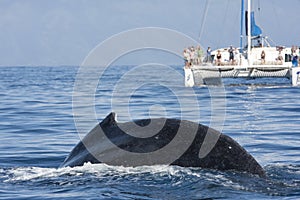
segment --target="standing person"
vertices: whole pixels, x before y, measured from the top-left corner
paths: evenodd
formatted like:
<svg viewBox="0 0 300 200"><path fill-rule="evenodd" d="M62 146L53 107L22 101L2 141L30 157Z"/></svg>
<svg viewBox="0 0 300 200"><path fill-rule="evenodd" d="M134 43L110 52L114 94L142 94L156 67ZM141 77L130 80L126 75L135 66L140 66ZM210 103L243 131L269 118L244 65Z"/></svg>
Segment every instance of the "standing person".
<svg viewBox="0 0 300 200"><path fill-rule="evenodd" d="M200 46L198 46L197 49L197 63L199 66L202 62L203 51L202 50Z"/></svg>
<svg viewBox="0 0 300 200"><path fill-rule="evenodd" d="M265 64L265 57L266 55L264 50L262 50L261 55L261 64Z"/></svg>
<svg viewBox="0 0 300 200"><path fill-rule="evenodd" d="M293 67L297 67L298 65L298 55L296 51L296 47L293 51L292 58L292 63Z"/></svg>
<svg viewBox="0 0 300 200"><path fill-rule="evenodd" d="M192 54L191 52L192 64L195 65L197 64L197 59L198 55L197 57L197 52L195 48L193 46L191 49Z"/></svg>
<svg viewBox="0 0 300 200"><path fill-rule="evenodd" d="M231 45L228 51L229 53L229 61L232 66L234 63L234 50L232 46L233 45Z"/></svg>
<svg viewBox="0 0 300 200"><path fill-rule="evenodd" d="M212 51L210 47L208 47L207 52L206 61L211 63L212 62L211 53Z"/></svg>
<svg viewBox="0 0 300 200"><path fill-rule="evenodd" d="M237 65L241 65L241 56L240 58L241 55L237 48L236 47L234 53L234 57L235 63L233 64Z"/></svg>
<svg viewBox="0 0 300 200"><path fill-rule="evenodd" d="M221 64L221 60L222 56L220 50L218 50L218 52L216 56L216 64L217 66L221 66L222 62Z"/></svg>
<svg viewBox="0 0 300 200"><path fill-rule="evenodd" d="M188 67L188 60L189 54L187 50L188 49L184 49L183 54L184 61L185 63L185 67Z"/></svg>

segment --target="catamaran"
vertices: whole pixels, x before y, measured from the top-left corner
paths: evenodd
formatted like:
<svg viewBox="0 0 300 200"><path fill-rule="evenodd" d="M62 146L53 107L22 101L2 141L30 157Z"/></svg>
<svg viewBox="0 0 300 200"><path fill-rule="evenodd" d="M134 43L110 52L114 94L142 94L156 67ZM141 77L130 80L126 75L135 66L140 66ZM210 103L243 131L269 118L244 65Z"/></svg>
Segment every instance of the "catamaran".
<svg viewBox="0 0 300 200"><path fill-rule="evenodd" d="M251 9L251 0L247 0L247 12L244 7L245 0L241 0L241 29L240 47L238 48L229 47L217 49L211 52L200 62L195 62L191 59L187 60L184 68L185 76L185 86L192 87L195 85L204 85L212 83L220 82L221 78L248 78L271 77L275 78L278 77L284 77L289 78L294 86L300 85L300 67L298 67L299 53L299 47L271 46L267 37L263 36L261 28L255 24L254 13ZM244 24L246 25L245 32L247 40L247 44L243 47L243 28Z"/></svg>

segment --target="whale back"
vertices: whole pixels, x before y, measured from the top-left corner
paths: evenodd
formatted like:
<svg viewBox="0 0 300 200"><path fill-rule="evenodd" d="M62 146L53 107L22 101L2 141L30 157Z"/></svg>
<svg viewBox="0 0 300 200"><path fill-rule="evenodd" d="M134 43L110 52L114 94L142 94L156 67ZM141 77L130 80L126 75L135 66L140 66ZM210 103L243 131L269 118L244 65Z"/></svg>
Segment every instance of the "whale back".
<svg viewBox="0 0 300 200"><path fill-rule="evenodd" d="M132 166L166 164L175 165L186 167L197 167L221 170L232 170L256 174L261 177L265 177L265 173L263 169L259 164L246 150L230 137L206 126L185 120L161 118L151 119L143 119L132 122L117 123L115 119L115 113L110 113L102 122L94 127L74 148L62 164L61 167L70 166L80 166L87 162L94 163L104 163L112 165ZM201 148L206 141L206 136L217 138L216 142L205 156L200 156Z"/></svg>

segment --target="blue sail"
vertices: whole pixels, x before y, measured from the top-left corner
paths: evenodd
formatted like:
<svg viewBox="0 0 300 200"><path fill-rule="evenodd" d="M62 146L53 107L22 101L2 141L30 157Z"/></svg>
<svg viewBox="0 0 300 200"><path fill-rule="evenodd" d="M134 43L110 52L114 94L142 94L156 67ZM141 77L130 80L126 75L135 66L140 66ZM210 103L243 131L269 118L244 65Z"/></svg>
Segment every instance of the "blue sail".
<svg viewBox="0 0 300 200"><path fill-rule="evenodd" d="M256 25L254 16L254 12L251 12L251 36L256 37L262 35L262 31L260 27ZM248 14L247 16L247 10L245 15L246 17L245 23L246 21L245 25L246 23L246 35L248 35L247 32L248 34L248 29L247 18Z"/></svg>

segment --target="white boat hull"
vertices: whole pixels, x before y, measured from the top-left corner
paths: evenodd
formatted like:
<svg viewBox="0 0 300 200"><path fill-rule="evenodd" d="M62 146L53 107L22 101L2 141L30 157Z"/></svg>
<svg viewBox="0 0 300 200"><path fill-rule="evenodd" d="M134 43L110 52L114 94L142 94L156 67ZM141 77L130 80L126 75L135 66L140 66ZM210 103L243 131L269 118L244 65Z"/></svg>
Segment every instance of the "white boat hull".
<svg viewBox="0 0 300 200"><path fill-rule="evenodd" d="M287 65L264 65L266 66L261 65L248 67L234 66L199 66L195 65L190 68L185 70L185 87L192 87L195 85L205 85L209 83L216 84L221 83L221 78L262 78L266 77L271 78L287 78L291 79L292 86L300 85L300 67L294 67Z"/></svg>

